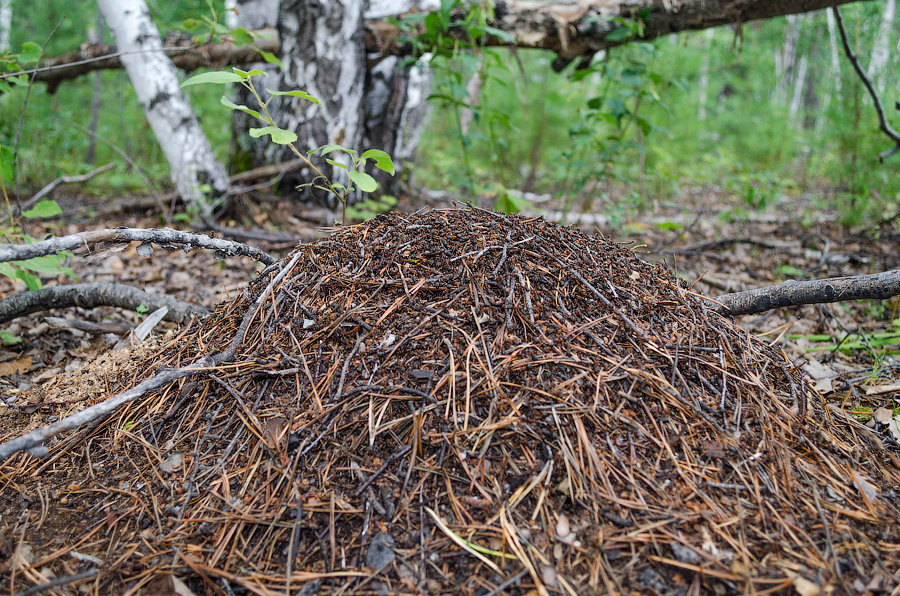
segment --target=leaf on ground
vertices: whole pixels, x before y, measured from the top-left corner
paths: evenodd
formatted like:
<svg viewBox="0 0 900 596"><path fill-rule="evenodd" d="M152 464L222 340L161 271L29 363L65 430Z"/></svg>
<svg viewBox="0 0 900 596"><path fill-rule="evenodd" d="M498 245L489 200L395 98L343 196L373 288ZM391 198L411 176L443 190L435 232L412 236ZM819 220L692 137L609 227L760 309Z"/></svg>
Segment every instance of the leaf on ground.
<svg viewBox="0 0 900 596"><path fill-rule="evenodd" d="M0 377L5 377L17 374L22 374L30 371L32 367L32 361L31 357L28 356L9 361L0 362Z"/></svg>
<svg viewBox="0 0 900 596"><path fill-rule="evenodd" d="M833 389L832 381L838 376L838 373L828 366L814 359L810 359L801 369L814 381L814 388L821 393L830 393Z"/></svg>

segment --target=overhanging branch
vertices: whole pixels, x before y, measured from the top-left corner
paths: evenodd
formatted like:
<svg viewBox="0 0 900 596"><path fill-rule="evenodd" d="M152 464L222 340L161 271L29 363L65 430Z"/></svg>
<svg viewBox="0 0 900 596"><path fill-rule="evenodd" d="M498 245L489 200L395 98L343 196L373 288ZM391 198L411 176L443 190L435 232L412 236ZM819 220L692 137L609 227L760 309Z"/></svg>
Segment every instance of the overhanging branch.
<svg viewBox="0 0 900 596"><path fill-rule="evenodd" d="M838 28L844 52L854 69L866 88L873 102L879 122L879 129L895 143L894 147L885 151L877 156L880 162L900 150L900 133L893 129L887 119L879 97L871 81L861 66L857 57L850 48L842 18L836 5L832 9ZM900 102L895 104L895 108L900 112Z"/></svg>
<svg viewBox="0 0 900 596"><path fill-rule="evenodd" d="M597 0L575 3L560 0L552 2L499 0L495 6L496 18L487 24L504 32L504 36L486 35L483 41L488 45L551 50L558 55L557 68L583 56L627 43L630 39L608 38L620 26L614 19L638 20L643 13L647 16L642 39L647 40L682 31L700 30L730 24L741 25L750 21L819 10L847 3L855 0L774 0L762 2L753 0ZM189 71L202 67L221 68L225 66L259 62L259 53L251 46L236 46L230 42L198 45L182 33L169 33L164 47L177 67ZM115 46L85 43L78 51L47 60L41 68L26 73L35 75L35 80L46 83L51 94L61 82L97 70L122 68ZM365 42L370 61L377 61L388 55L411 55L414 47L405 41L411 36L420 36L423 30L406 31L380 18L365 20ZM257 32L263 35L253 44L257 48L277 54L280 46L277 30L264 29ZM446 37L465 39L467 34L462 27L446 32Z"/></svg>

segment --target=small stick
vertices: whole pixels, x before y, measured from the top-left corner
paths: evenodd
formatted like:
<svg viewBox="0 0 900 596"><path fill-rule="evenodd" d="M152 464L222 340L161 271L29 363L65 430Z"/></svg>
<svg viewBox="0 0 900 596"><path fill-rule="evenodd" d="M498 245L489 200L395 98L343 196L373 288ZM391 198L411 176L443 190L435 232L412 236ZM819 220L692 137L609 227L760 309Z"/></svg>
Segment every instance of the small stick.
<svg viewBox="0 0 900 596"><path fill-rule="evenodd" d="M298 252L290 262L271 281L253 304L249 306L237 331L228 349L218 354L202 356L186 367L165 370L144 381L133 388L52 424L34 430L4 443L0 444L0 462L20 451L31 451L35 455L45 455L49 450L41 444L46 440L67 430L71 430L112 414L117 408L138 398L153 390L163 387L175 380L193 375L214 368L224 362L230 361L243 341L250 323L273 287L279 283L293 267L302 255Z"/></svg>
<svg viewBox="0 0 900 596"><path fill-rule="evenodd" d="M192 233L166 228L143 229L139 228L116 228L83 232L50 239L26 245L14 245L10 244L0 245L0 262L17 261L54 254L60 251L73 251L88 245L101 242L128 243L136 241L147 244L156 243L164 246L179 245L209 249L227 256L248 256L267 265L275 264L278 260L258 248L241 243L223 239L214 238L205 234Z"/></svg>

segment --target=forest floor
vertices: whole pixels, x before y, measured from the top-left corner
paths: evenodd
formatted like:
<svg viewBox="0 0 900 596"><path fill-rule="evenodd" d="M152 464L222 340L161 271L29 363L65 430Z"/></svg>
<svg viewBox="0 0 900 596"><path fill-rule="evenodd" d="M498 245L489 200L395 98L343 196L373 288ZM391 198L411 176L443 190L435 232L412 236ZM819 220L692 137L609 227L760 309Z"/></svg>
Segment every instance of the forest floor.
<svg viewBox="0 0 900 596"><path fill-rule="evenodd" d="M817 207L813 194L784 197L764 212L749 212L740 200L715 190L693 192L677 204L657 205L643 212L631 213L611 227L607 216L585 216L579 226L586 231L599 231L630 247L643 258L666 265L696 292L709 297L778 283L791 279L803 280L874 273L900 267L900 230L896 222L849 231L837 224L839 213ZM873 404L858 402L867 385L890 382L892 370L900 365L893 352L900 352L900 303L900 299L806 306L738 317L735 323L755 334L765 334L819 382L819 389L839 392L845 407L890 405L892 394L880 394ZM237 295L262 267L249 257L216 261L211 253L201 251L157 250L148 259L137 254L137 243L80 253L69 264L80 282L116 281L211 308L221 300ZM48 315L75 321L103 322L121 334L140 322L141 314L108 308L35 314L13 321L6 328L23 342L0 347L0 390L8 396L20 389L43 382L61 371L77 369L83 362L109 350L121 337L115 333L92 333L45 322ZM38 237L117 227L160 227L160 217L152 211L122 209L102 198L78 195L59 195L64 217L40 223L29 222L29 234ZM249 203L232 210L240 216L219 222L221 226L266 236L266 231L308 242L334 231L334 216L325 210L304 211L302 207L275 202ZM249 239L212 232L214 236L227 237L259 247L277 257L292 250L294 242ZM445 200L407 199L400 206L410 212L422 206L449 207ZM7 297L25 288L0 278L0 297ZM160 330L176 329L174 323L160 323ZM172 228L191 229L183 223L173 222ZM45 283L72 283L63 277ZM579 225L578 218L570 215L566 222Z"/></svg>
<svg viewBox="0 0 900 596"><path fill-rule="evenodd" d="M879 272L900 267L900 234L895 223L875 229L845 230L836 223L838 214L815 208L811 195L783 197L782 202L764 213L748 213L727 195L713 191L696 193L678 205L660 205L645 213L632 214L613 227L600 230L648 260L667 265L698 294L708 296L765 286L791 279L812 279ZM900 351L900 299L797 307L737 318L735 323L783 350L795 366L806 372L827 401L856 414L863 423L878 408L897 408L900 386L891 386L900 363L894 353ZM137 312L100 308L38 313L17 319L6 327L23 341L0 348L0 396L15 408L17 394L56 386L59 375L77 375L91 359L106 353L142 318ZM240 295L249 280L263 268L250 259L215 260L209 252L156 249L150 257L140 256L134 243L78 253L70 264L80 282L111 281L129 284L211 308L224 299ZM118 227L159 227L159 217L153 213L111 210L108 203L92 197L63 195L56 197L66 216L27 231L33 236L69 234L80 231ZM326 217L306 218L301 208L284 203L242 204L242 216L220 221L222 227L272 229L309 242L333 230ZM277 256L286 255L294 246L293 242L245 240ZM77 321L104 322L110 328L103 334L78 330ZM3 422L6 405L0 400L0 437L6 439L18 433ZM0 282L0 298L22 290L4 280ZM161 322L154 336L178 329L174 324ZM410 200L400 203L411 211L422 206L422 202ZM45 318L51 314L58 318L49 324ZM46 284L69 282L61 280L45 280Z"/></svg>

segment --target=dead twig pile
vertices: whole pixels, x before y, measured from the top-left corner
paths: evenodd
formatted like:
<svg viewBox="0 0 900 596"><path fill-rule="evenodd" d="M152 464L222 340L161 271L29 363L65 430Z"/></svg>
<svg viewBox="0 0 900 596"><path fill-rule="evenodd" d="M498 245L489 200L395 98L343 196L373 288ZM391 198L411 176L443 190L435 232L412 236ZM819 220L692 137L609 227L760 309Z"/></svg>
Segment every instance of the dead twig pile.
<svg viewBox="0 0 900 596"><path fill-rule="evenodd" d="M126 404L103 422L56 440L45 460L19 454L0 467L7 564L0 569L12 591L98 567L98 577L71 580L91 593L138 593L162 574L180 575L199 593L439 593L668 593L711 588L719 593L766 593L795 586L806 593L815 585L843 593L900 586L900 461L882 436L827 407L779 354L711 311L708 302L679 287L672 275L606 240L546 223L472 209L385 215L295 250L296 265L257 302L276 272L262 274L240 297L188 329L119 383L131 387L158 366L178 367L227 350L249 309L253 317L234 358Z"/></svg>

